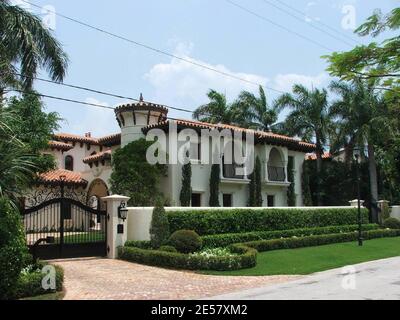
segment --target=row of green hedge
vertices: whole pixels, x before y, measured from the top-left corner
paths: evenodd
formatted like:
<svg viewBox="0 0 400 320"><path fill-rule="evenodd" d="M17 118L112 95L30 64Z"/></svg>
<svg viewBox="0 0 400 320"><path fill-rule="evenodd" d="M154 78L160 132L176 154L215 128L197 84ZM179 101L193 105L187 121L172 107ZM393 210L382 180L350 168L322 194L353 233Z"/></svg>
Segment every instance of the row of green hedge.
<svg viewBox="0 0 400 320"><path fill-rule="evenodd" d="M325 234L344 233L358 230L358 225L349 225L347 226L336 226L326 227L310 228L296 229L277 231L262 231L242 233L219 234L202 236L203 246L211 248L221 247L225 247L232 244L237 243L249 242L250 241L265 240L294 237L294 236L301 237L315 235ZM366 231L379 229L379 225L375 224L362 225L362 230Z"/></svg>
<svg viewBox="0 0 400 320"><path fill-rule="evenodd" d="M298 238L289 238L266 240L254 241L242 243L240 245L255 249L259 252L284 249L290 249L303 247L307 247L354 241L358 239L358 232L352 232L350 233L343 233L319 235L310 236ZM395 237L400 236L400 230L384 229L377 230L365 231L362 235L365 240L388 237ZM231 249L236 246L235 244L230 246Z"/></svg>
<svg viewBox="0 0 400 320"><path fill-rule="evenodd" d="M294 229L346 225L357 224L357 208L352 208L324 208L308 209L296 208L274 209L270 208L266 209L212 209L195 211L191 210L183 211L172 211L168 212L168 217L171 233L180 230L186 229L195 231L200 235L207 235L227 233L238 233L258 231L270 231ZM368 209L362 209L362 215L364 223L368 222Z"/></svg>
<svg viewBox="0 0 400 320"><path fill-rule="evenodd" d="M240 245L236 245L230 250L238 255L222 257L206 257L198 255L186 254L153 250L149 250L136 247L119 247L119 258L127 261L154 266L190 270L211 270L222 271L237 270L247 268L253 268L256 264L257 251L254 249Z"/></svg>
<svg viewBox="0 0 400 320"><path fill-rule="evenodd" d="M16 288L14 294L14 299L18 299L37 296L54 292L55 291L44 290L42 287L42 280L44 276L40 271L25 274L21 274L17 282ZM62 291L63 289L64 273L62 268L58 266L55 266L56 274L56 292Z"/></svg>

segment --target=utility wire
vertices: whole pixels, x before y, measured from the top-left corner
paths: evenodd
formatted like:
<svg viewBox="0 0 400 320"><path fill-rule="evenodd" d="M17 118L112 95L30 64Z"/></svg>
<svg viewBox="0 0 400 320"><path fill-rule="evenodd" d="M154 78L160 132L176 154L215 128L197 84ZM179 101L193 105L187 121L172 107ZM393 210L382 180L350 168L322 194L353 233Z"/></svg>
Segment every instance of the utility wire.
<svg viewBox="0 0 400 320"><path fill-rule="evenodd" d="M322 28L319 27L314 25L307 22L302 18L299 17L287 10L282 8L271 2L267 0L261 0L266 4L272 6L277 9L283 12L301 22L321 32L326 34L331 37L346 44L351 47L353 47L353 44L348 42L349 41L344 40L329 32L328 32Z"/></svg>
<svg viewBox="0 0 400 320"><path fill-rule="evenodd" d="M11 89L10 92L12 91L24 94L31 94L40 97L46 98L73 103L87 106L92 107L107 109L115 111L115 108L94 103L90 103L82 101L65 98L56 96L42 94L40 93L15 89ZM174 120L181 120L176 118L171 117L166 117L167 119Z"/></svg>
<svg viewBox="0 0 400 320"><path fill-rule="evenodd" d="M41 94L36 92L20 90L16 89L9 90L12 91L24 94L32 94L36 96L46 98L63 101L68 102L85 105L95 107L106 109L115 110L115 108L94 103L85 102L71 99L65 98L49 95Z"/></svg>
<svg viewBox="0 0 400 320"><path fill-rule="evenodd" d="M134 98L113 93L111 93L90 88L71 84L63 83L37 77L32 77L23 75L19 73L13 73L18 76L27 78L40 81L54 84L62 86L76 89L89 92L107 96L123 99L129 100L137 102L141 102L141 100ZM193 113L195 111L193 111L186 109L168 106L164 105L170 109L189 113Z"/></svg>
<svg viewBox="0 0 400 320"><path fill-rule="evenodd" d="M332 52L335 51L320 43L295 31L292 30L261 15L237 3L230 0L224 0L228 3L238 8L243 11L247 12L247 13L256 17L266 22L284 30L297 36L324 49Z"/></svg>
<svg viewBox="0 0 400 320"><path fill-rule="evenodd" d="M346 38L357 44L362 44L361 42L353 38L342 32L341 32L327 24L323 23L322 21L316 20L314 19L313 21L327 28L341 36ZM274 0L286 7L301 15L305 18L309 18L309 16L304 12L303 12L281 0Z"/></svg>
<svg viewBox="0 0 400 320"><path fill-rule="evenodd" d="M129 43L166 56L191 64L204 69L210 71L217 73L224 76L250 84L263 87L272 91L280 93L284 93L283 91L246 79L227 72L222 71L203 64L197 62L187 57L182 57L171 53L134 40L129 39L123 36L119 35L98 27L91 25L87 23L65 15L55 11L46 9L49 12L53 14L88 28L102 33L107 35L124 41ZM37 8L42 9L42 7L38 5L31 2L24 0L20 0L23 2Z"/></svg>

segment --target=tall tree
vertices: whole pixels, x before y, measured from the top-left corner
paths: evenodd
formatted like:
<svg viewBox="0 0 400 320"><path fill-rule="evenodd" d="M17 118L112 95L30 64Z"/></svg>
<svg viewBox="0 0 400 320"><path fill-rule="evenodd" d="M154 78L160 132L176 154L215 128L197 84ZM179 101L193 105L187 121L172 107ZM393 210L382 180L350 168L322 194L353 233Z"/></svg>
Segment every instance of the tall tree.
<svg viewBox="0 0 400 320"><path fill-rule="evenodd" d="M395 35L385 40L381 43L373 42L368 45L360 45L347 52L335 52L330 55L325 57L330 64L328 71L333 75L345 80L355 80L360 78L364 80L369 80L377 86L387 89L393 94L399 96L400 92L399 86L400 82L400 57L399 53L400 43L400 35ZM369 35L375 37L386 31L396 32L400 27L400 8L395 8L389 14L385 15L377 9L371 17L355 31L358 35L363 36Z"/></svg>
<svg viewBox="0 0 400 320"><path fill-rule="evenodd" d="M191 167L191 163L190 161L182 167L182 186L180 196L181 207L190 207L191 201L192 190L191 185L192 171Z"/></svg>
<svg viewBox="0 0 400 320"><path fill-rule="evenodd" d="M210 183L210 193L209 206L212 207L220 207L219 196L220 175L220 165L218 164L213 164L211 168Z"/></svg>
<svg viewBox="0 0 400 320"><path fill-rule="evenodd" d="M262 198L262 194L261 189L262 191L261 170L261 162L258 156L256 158L254 170L249 176L250 180L249 187L249 193L248 204L246 204L250 207L262 207L263 200Z"/></svg>
<svg viewBox="0 0 400 320"><path fill-rule="evenodd" d="M1 0L0 5L0 62L2 69L0 83L0 94L7 86L15 87L16 76L11 72L15 71L14 66L16 64L22 77L20 79L23 89L29 89L32 87L33 79L36 75L39 68L44 68L48 73L51 79L55 81L62 81L65 77L68 59L62 48L60 43L54 38L50 31L44 27L39 17L32 14L20 7L12 4L10 0Z"/></svg>
<svg viewBox="0 0 400 320"><path fill-rule="evenodd" d="M238 123L241 119L243 121L242 126L263 131L270 131L271 127L277 120L277 112L274 108L270 108L268 104L265 92L261 85L259 88L259 97L257 97L252 93L247 91L243 91L239 96L237 101L233 104L234 116L235 119Z"/></svg>
<svg viewBox="0 0 400 320"><path fill-rule="evenodd" d="M32 93L30 94L24 94L22 98L12 97L7 104L6 110L8 110L15 116L10 119L8 124L17 135L19 140L25 144L28 153L35 156L35 162L38 168L38 172L42 172L54 169L56 165L54 157L47 155L43 155L42 151L48 148L48 143L52 138L54 134L59 128L59 122L62 120L57 112L53 112L45 113L43 104L36 94Z"/></svg>
<svg viewBox="0 0 400 320"><path fill-rule="evenodd" d="M328 95L325 89L321 90L317 89L308 90L304 85L294 85L293 90L293 94L287 93L279 97L275 102L275 108L280 111L287 108L291 110L286 119L284 125L289 135L296 135L307 141L314 140L316 144L317 166L317 171L319 177L322 171L322 155L324 152L324 146L327 142L328 133L332 124L331 118L329 112ZM318 205L322 205L318 190Z"/></svg>
<svg viewBox="0 0 400 320"><path fill-rule="evenodd" d="M59 127L58 123L60 119L57 113L47 113L43 111L43 105L35 94L24 95L22 98L12 98L6 105L6 107L0 108L0 196L5 196L15 202L31 184L37 173L46 171L55 167L55 162L53 157L42 155L42 151L48 147L48 143L55 131Z"/></svg>
<svg viewBox="0 0 400 320"><path fill-rule="evenodd" d="M157 249L167 241L170 235L170 231L168 218L163 205L162 199L158 199L156 202L156 205L153 210L151 223L150 228L150 239L151 245L153 249Z"/></svg>
<svg viewBox="0 0 400 320"><path fill-rule="evenodd" d="M288 166L287 165L288 176L288 180L290 183L290 184L287 191L287 202L289 207L295 207L296 205L295 183L294 174L294 161L293 157L289 157Z"/></svg>
<svg viewBox="0 0 400 320"><path fill-rule="evenodd" d="M370 87L365 83L361 81L355 81L351 83L336 82L330 85L331 90L341 97L332 104L331 114L339 120L340 125L339 129L343 132L342 136L346 137L347 141L351 141L351 146L360 148L362 150L367 149L367 156L369 167L372 218L374 222L378 222L377 211L378 189L377 166L375 152L375 145L376 139L381 133L382 128L389 131L387 117L388 112L386 104L382 98L374 94ZM353 152L352 148L347 151Z"/></svg>
<svg viewBox="0 0 400 320"><path fill-rule="evenodd" d="M212 123L219 123L230 124L233 122L231 106L227 101L225 95L214 90L210 90L207 95L210 101L206 104L201 106L195 110L193 114L193 118L197 120Z"/></svg>

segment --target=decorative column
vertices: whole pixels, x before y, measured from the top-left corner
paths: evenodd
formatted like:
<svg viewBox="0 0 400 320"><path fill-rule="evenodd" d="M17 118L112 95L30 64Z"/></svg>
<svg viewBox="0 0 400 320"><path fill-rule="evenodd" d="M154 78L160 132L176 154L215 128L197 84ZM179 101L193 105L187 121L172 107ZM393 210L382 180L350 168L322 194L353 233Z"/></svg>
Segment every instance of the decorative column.
<svg viewBox="0 0 400 320"><path fill-rule="evenodd" d="M101 199L107 203L107 257L111 259L116 259L118 255L117 248L124 245L127 239L127 225L126 214L123 220L119 215L120 208L126 208L129 197L117 195L111 195L113 196L104 197Z"/></svg>
<svg viewBox="0 0 400 320"><path fill-rule="evenodd" d="M358 205L358 199L353 200L349 201L351 207L356 207L357 209ZM365 201L364 200L360 200L361 207L365 207L363 206Z"/></svg>
<svg viewBox="0 0 400 320"><path fill-rule="evenodd" d="M378 201L378 206L380 210L378 214L378 218L379 224L383 224L384 220L388 219L390 216L390 214L389 201L385 200L382 200Z"/></svg>

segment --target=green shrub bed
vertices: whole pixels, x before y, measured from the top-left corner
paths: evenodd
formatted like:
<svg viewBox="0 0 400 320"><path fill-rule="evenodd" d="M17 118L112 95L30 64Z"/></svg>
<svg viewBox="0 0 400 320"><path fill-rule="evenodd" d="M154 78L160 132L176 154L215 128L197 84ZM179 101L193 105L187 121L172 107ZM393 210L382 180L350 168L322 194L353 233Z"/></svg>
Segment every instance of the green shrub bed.
<svg viewBox="0 0 400 320"><path fill-rule="evenodd" d="M186 254L145 249L129 246L119 247L119 258L127 261L154 266L190 270L204 270L227 271L254 267L256 263L257 250L241 245L235 245L230 248L230 251L235 254L226 256L204 256L196 254Z"/></svg>
<svg viewBox="0 0 400 320"><path fill-rule="evenodd" d="M63 290L64 273L62 268L58 266L55 266L56 274L56 290L44 290L42 287L42 280L44 276L41 272L40 268L35 271L23 273L22 272L17 282L16 288L14 294L14 299L18 299L37 296L46 294L54 292L58 292Z"/></svg>
<svg viewBox="0 0 400 320"><path fill-rule="evenodd" d="M255 241L247 242L240 244L243 246L255 249L259 252L284 249L291 249L295 248L316 246L336 243L349 242L354 241L358 239L358 232L352 232L350 233L346 233L328 234L309 236L298 238L297 237L289 238ZM400 230L384 229L379 230L363 231L363 239L367 240L372 239L388 237L395 237L400 236ZM237 246L235 245L231 245L230 248Z"/></svg>
<svg viewBox="0 0 400 320"><path fill-rule="evenodd" d="M292 208L284 209L234 209L227 210L221 209L192 211L194 210L180 211L171 211L167 213L171 232L184 229L193 230L202 236L207 235L230 233L239 233L259 231L270 231L321 227L347 225L357 224L357 208L352 208L334 208L296 209ZM368 222L369 216L367 209L362 209L362 215L364 223Z"/></svg>
<svg viewBox="0 0 400 320"><path fill-rule="evenodd" d="M344 233L358 230L358 225L350 225L348 226L337 226L313 228L294 229L278 231L264 231L240 233L222 234L202 236L203 247L213 248L220 247L224 247L236 243L240 243L252 241L294 237L295 236L300 237L324 234ZM368 224L362 226L363 231L366 231L379 229L379 225L375 224Z"/></svg>

